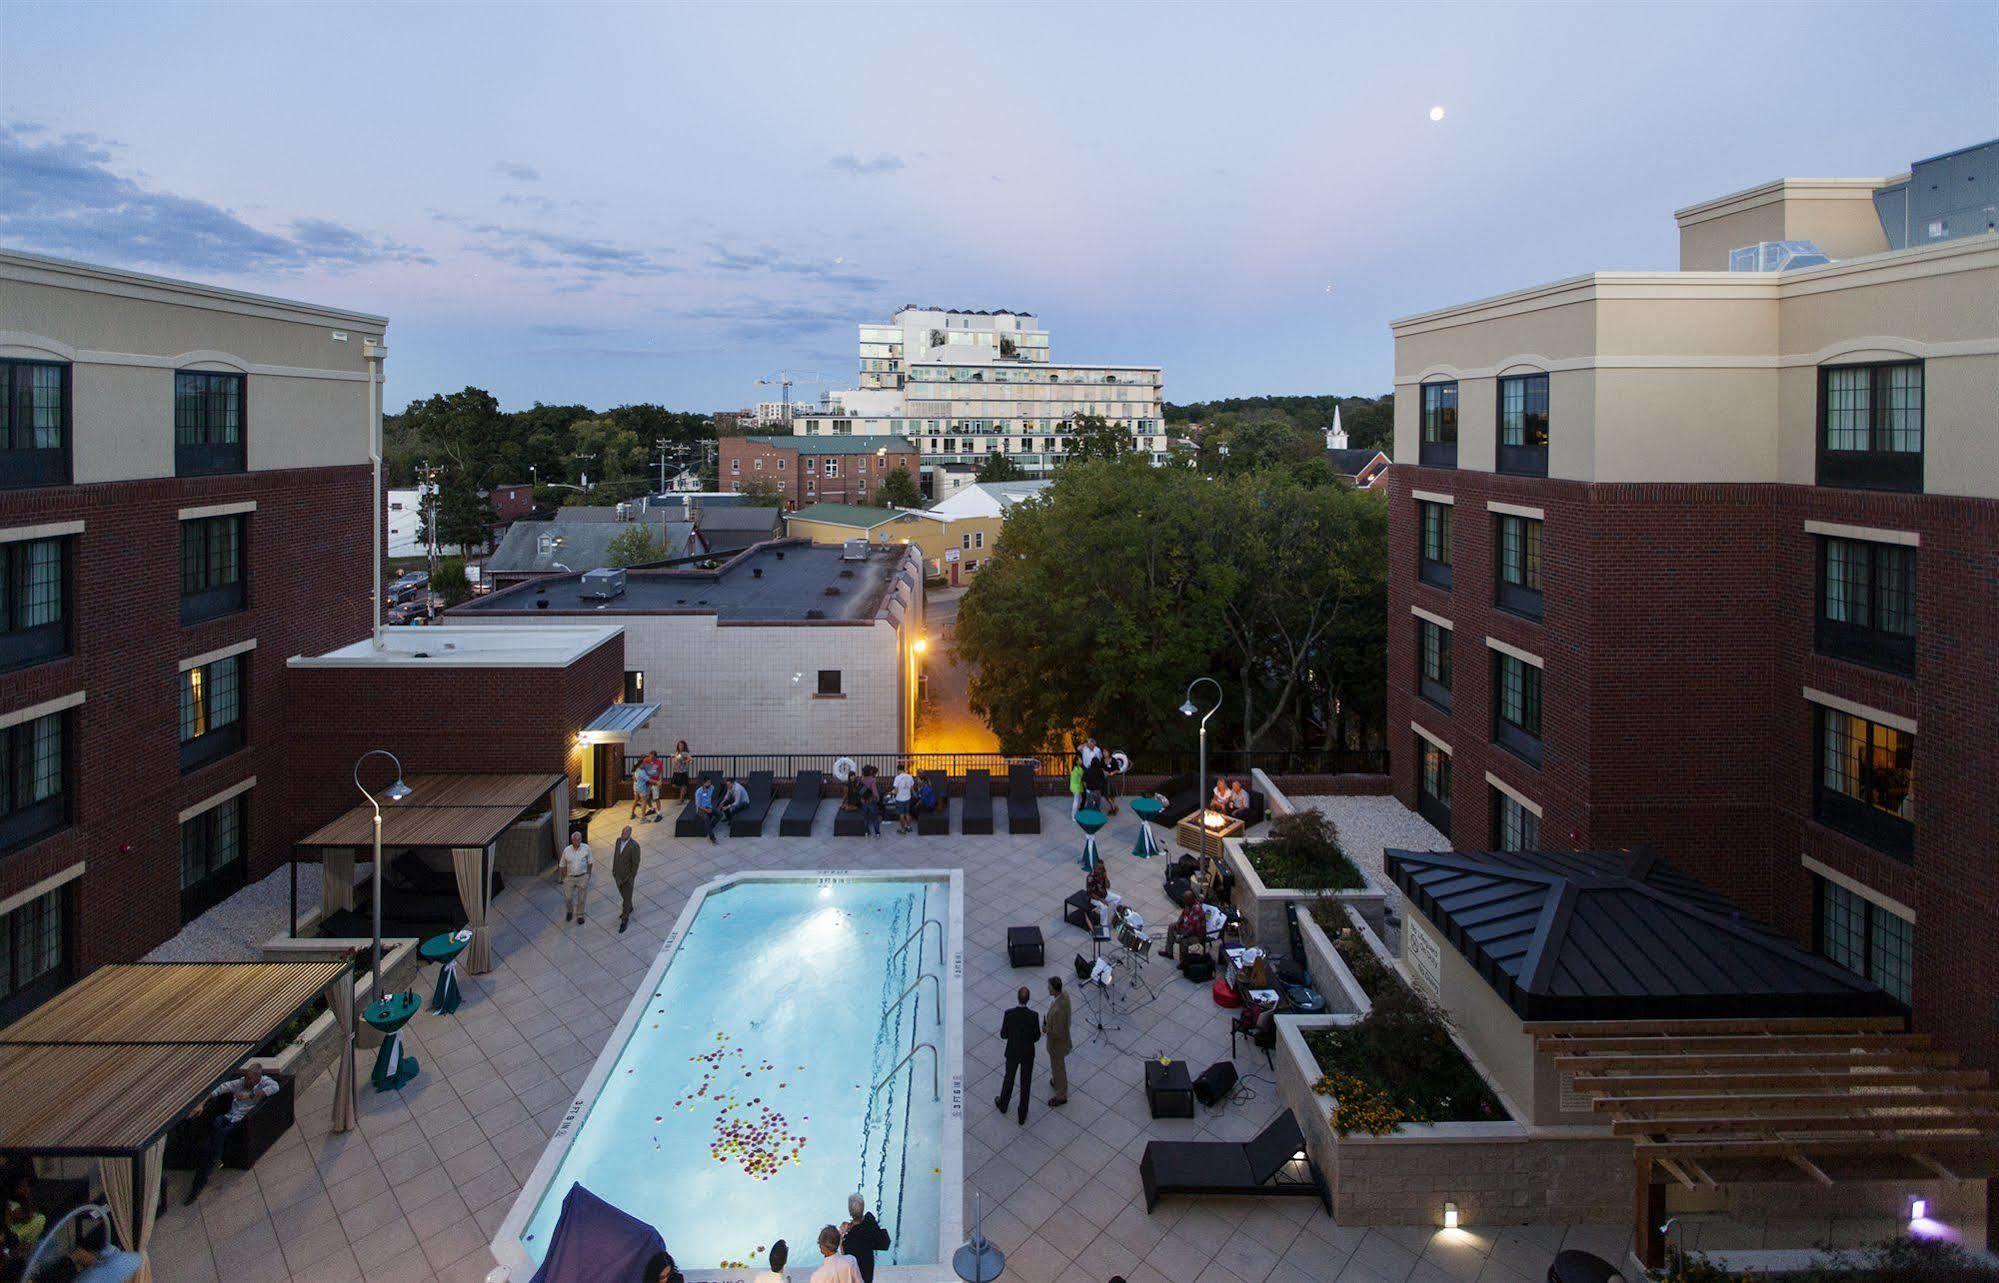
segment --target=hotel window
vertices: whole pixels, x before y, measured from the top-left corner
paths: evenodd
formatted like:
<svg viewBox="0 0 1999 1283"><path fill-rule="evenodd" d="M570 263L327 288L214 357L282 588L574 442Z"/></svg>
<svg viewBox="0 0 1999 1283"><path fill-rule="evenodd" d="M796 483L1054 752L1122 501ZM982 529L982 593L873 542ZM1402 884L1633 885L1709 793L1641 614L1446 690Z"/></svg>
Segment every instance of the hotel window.
<svg viewBox="0 0 1999 1283"><path fill-rule="evenodd" d="M175 474L181 476L242 472L247 467L244 440L245 377L241 374L183 371L174 374Z"/></svg>
<svg viewBox="0 0 1999 1283"><path fill-rule="evenodd" d="M1419 577L1422 581L1447 590L1452 586L1452 505L1418 500L1419 530Z"/></svg>
<svg viewBox="0 0 1999 1283"><path fill-rule="evenodd" d="M1418 694L1444 711L1451 710L1452 654L1452 631L1430 620L1418 617L1416 621L1418 636Z"/></svg>
<svg viewBox="0 0 1999 1283"><path fill-rule="evenodd" d="M1493 670L1493 741L1533 765L1540 766L1542 759L1542 669L1506 652L1494 650L1492 654Z"/></svg>
<svg viewBox="0 0 1999 1283"><path fill-rule="evenodd" d="M70 886L66 883L0 916L0 1026L23 1016L67 985L73 975L68 927Z"/></svg>
<svg viewBox="0 0 1999 1283"><path fill-rule="evenodd" d="M0 851L12 851L36 841L69 825L69 784L71 771L68 712L55 712L0 730Z"/></svg>
<svg viewBox="0 0 1999 1283"><path fill-rule="evenodd" d="M180 523L181 623L188 624L240 611L245 605L244 543L245 517L240 514L186 520Z"/></svg>
<svg viewBox="0 0 1999 1283"><path fill-rule="evenodd" d="M243 887L246 882L246 796L240 794L183 822L180 831L180 894L182 923L187 923Z"/></svg>
<svg viewBox="0 0 1999 1283"><path fill-rule="evenodd" d="M1449 753L1419 733L1415 738L1418 767L1418 813L1448 838L1452 832L1450 804L1452 785L1452 765Z"/></svg>
<svg viewBox="0 0 1999 1283"><path fill-rule="evenodd" d="M1819 368L1819 439L1817 481L1821 485L1920 492L1923 487L1924 366L1920 361Z"/></svg>
<svg viewBox="0 0 1999 1283"><path fill-rule="evenodd" d="M1817 879L1818 896L1815 908L1814 934L1816 950L1829 960L1877 984L1906 1007L1912 1000L1914 923L1822 876Z"/></svg>
<svg viewBox="0 0 1999 1283"><path fill-rule="evenodd" d="M4 546L4 564L0 566L0 669L20 668L69 653L69 541L66 537L16 541Z"/></svg>
<svg viewBox="0 0 1999 1283"><path fill-rule="evenodd" d="M234 655L191 668L180 674L180 763L184 774L239 749L243 743L243 674L245 655Z"/></svg>
<svg viewBox="0 0 1999 1283"><path fill-rule="evenodd" d="M57 363L0 360L0 486L12 487L63 484L70 482L70 366Z"/></svg>
<svg viewBox="0 0 1999 1283"><path fill-rule="evenodd" d="M1540 849L1540 817L1510 795L1495 787L1491 789L1494 812L1494 829L1500 849L1506 851L1536 851Z"/></svg>
<svg viewBox="0 0 1999 1283"><path fill-rule="evenodd" d="M817 695L822 696L842 696L842 670L817 670Z"/></svg>
<svg viewBox="0 0 1999 1283"><path fill-rule="evenodd" d="M1541 538L1543 522L1538 519L1510 514L1500 514L1496 516L1495 531L1497 583L1496 603L1502 610L1539 621L1543 616Z"/></svg>
<svg viewBox="0 0 1999 1283"><path fill-rule="evenodd" d="M732 459L730 462L730 469L731 474L740 475L740 459Z"/></svg>
<svg viewBox="0 0 1999 1283"><path fill-rule="evenodd" d="M753 471L762 471L764 460L760 457L753 461Z"/></svg>
<svg viewBox="0 0 1999 1283"><path fill-rule="evenodd" d="M1883 852L1904 859L1913 853L1913 734L1835 709L1816 705L1818 763L1813 814L1818 821Z"/></svg>
<svg viewBox="0 0 1999 1283"><path fill-rule="evenodd" d="M839 476L839 460L832 458L828 458L823 461L823 472L826 477L830 478Z"/></svg>
<svg viewBox="0 0 1999 1283"><path fill-rule="evenodd" d="M621 701L630 704L644 702L645 674L644 670L626 670L623 675L623 687Z"/></svg>
<svg viewBox="0 0 1999 1283"><path fill-rule="evenodd" d="M1908 546L1822 535L1819 539L1819 578L1815 644L1818 653L1898 673L1914 675L1917 550Z"/></svg>
<svg viewBox="0 0 1999 1283"><path fill-rule="evenodd" d="M1421 437L1418 463L1428 467L1456 468L1457 462L1457 418L1458 388L1455 382L1428 383L1421 386Z"/></svg>
<svg viewBox="0 0 1999 1283"><path fill-rule="evenodd" d="M1497 471L1511 474L1546 477L1548 469L1549 375L1535 375L1501 378L1498 382L1498 428Z"/></svg>

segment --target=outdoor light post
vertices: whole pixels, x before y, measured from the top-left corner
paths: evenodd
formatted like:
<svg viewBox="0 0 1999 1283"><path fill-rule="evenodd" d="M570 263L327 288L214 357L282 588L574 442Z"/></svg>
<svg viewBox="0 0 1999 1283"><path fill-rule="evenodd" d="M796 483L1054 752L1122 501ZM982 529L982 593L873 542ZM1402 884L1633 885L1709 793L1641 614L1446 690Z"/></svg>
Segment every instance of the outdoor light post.
<svg viewBox="0 0 1999 1283"><path fill-rule="evenodd" d="M993 1283L1002 1275L1005 1265L1005 1254L984 1237L982 1195L975 1193L975 1226L971 1239L953 1254L953 1271L966 1283Z"/></svg>
<svg viewBox="0 0 1999 1283"><path fill-rule="evenodd" d="M382 998L381 976L383 968L381 954L382 932L382 814L380 800L360 782L359 768L368 758L378 755L386 757L395 764L396 777L381 795L393 803L409 796L411 791L402 778L402 768L399 758L387 750L371 749L358 758L354 770L354 783L373 806L373 821L372 912L373 952L371 959L371 1004Z"/></svg>
<svg viewBox="0 0 1999 1283"><path fill-rule="evenodd" d="M1201 676L1191 681L1187 689L1186 698L1179 710L1184 716L1193 716L1198 710L1192 698L1195 687L1204 681L1215 688L1217 702L1202 715L1199 728L1199 758L1198 805L1203 817L1202 824L1205 831L1208 800L1206 788L1205 760L1206 728L1208 721L1219 708L1223 698L1223 692L1218 682L1211 677Z"/></svg>

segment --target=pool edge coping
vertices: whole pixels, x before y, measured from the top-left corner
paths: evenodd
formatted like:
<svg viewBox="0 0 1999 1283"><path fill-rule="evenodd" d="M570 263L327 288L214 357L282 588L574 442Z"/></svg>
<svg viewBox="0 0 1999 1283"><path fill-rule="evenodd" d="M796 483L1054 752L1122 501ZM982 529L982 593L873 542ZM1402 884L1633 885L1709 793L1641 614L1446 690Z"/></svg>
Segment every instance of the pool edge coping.
<svg viewBox="0 0 1999 1283"><path fill-rule="evenodd" d="M694 917L711 894L749 882L791 882L836 879L851 881L942 881L948 892L947 940L949 1005L956 1018L948 1020L942 1049L950 1094L946 1117L958 1126L947 1125L941 1148L937 1263L881 1266L875 1271L879 1283L926 1283L956 1279L948 1258L964 1237L964 925L963 870L959 868L919 868L911 869L834 869L748 870L720 875L696 887L659 946L655 959L634 990L625 1012L609 1033L585 1079L488 1246L497 1263L487 1283L526 1283L537 1267L520 1236L547 1193L575 1137L678 951ZM688 1283L736 1283L762 1273L765 1266L745 1269L683 1269Z"/></svg>

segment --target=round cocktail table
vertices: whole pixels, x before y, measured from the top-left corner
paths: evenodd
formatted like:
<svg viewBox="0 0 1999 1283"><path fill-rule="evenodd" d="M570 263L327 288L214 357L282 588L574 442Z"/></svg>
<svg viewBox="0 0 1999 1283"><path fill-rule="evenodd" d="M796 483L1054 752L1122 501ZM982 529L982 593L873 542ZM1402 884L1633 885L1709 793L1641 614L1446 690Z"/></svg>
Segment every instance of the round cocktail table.
<svg viewBox="0 0 1999 1283"><path fill-rule="evenodd" d="M417 1059L402 1053L401 1029L420 1011L421 1001L414 991L390 994L364 1008L363 1020L385 1035L371 1077L374 1088L379 1092L397 1089L414 1079L421 1072Z"/></svg>
<svg viewBox="0 0 1999 1283"><path fill-rule="evenodd" d="M1132 852L1138 858L1149 858L1160 853L1160 847L1152 829L1152 821L1163 812L1164 804L1154 797L1146 796L1133 799L1129 807L1140 818L1140 830Z"/></svg>
<svg viewBox="0 0 1999 1283"><path fill-rule="evenodd" d="M1102 812L1092 808L1084 808L1075 813L1075 821L1087 836L1080 863L1085 872L1093 869L1100 860L1095 834L1107 825L1108 817Z"/></svg>
<svg viewBox="0 0 1999 1283"><path fill-rule="evenodd" d="M457 980L456 960L470 942L470 932L445 933L424 940L419 947L420 956L427 961L441 964L441 969L431 1003L431 1011L440 1014L450 1014L459 1007L462 995Z"/></svg>

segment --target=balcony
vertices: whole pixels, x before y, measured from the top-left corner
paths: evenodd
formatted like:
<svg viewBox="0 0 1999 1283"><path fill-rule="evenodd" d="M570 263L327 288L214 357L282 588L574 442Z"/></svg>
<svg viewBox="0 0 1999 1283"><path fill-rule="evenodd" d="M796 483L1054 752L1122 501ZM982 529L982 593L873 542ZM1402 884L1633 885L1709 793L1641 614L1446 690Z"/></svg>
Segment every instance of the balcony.
<svg viewBox="0 0 1999 1283"><path fill-rule="evenodd" d="M1418 814L1440 832L1448 837L1452 833L1450 805L1419 786L1417 801Z"/></svg>
<svg viewBox="0 0 1999 1283"><path fill-rule="evenodd" d="M1449 712L1452 708L1452 695L1449 687L1438 682L1427 676L1419 676L1418 693L1421 697L1442 711Z"/></svg>
<svg viewBox="0 0 1999 1283"><path fill-rule="evenodd" d="M68 622L65 618L44 625L0 633L0 671L8 671L29 666L67 655L69 651Z"/></svg>
<svg viewBox="0 0 1999 1283"><path fill-rule="evenodd" d="M1503 474L1545 478L1548 474L1548 447L1544 445L1513 445L1499 444L1497 448L1496 471Z"/></svg>
<svg viewBox="0 0 1999 1283"><path fill-rule="evenodd" d="M70 823L67 793L60 794L23 806L0 818L0 852L11 852L27 846L66 827Z"/></svg>
<svg viewBox="0 0 1999 1283"><path fill-rule="evenodd" d="M177 443L175 447L175 476L225 475L247 471L245 444L239 442L222 444Z"/></svg>
<svg viewBox="0 0 1999 1283"><path fill-rule="evenodd" d="M1815 620L1815 652L1821 655L1912 678L1915 666L1915 638L1911 635L1894 634L1820 616Z"/></svg>
<svg viewBox="0 0 1999 1283"><path fill-rule="evenodd" d="M205 591L185 594L181 597L180 618L183 626L231 614L244 609L246 602L244 583L240 580Z"/></svg>
<svg viewBox="0 0 1999 1283"><path fill-rule="evenodd" d="M1821 784L1815 787L1814 818L1827 827L1853 838L1878 851L1904 861L1912 860L1913 853L1913 824L1908 820L1833 789L1828 789Z"/></svg>

